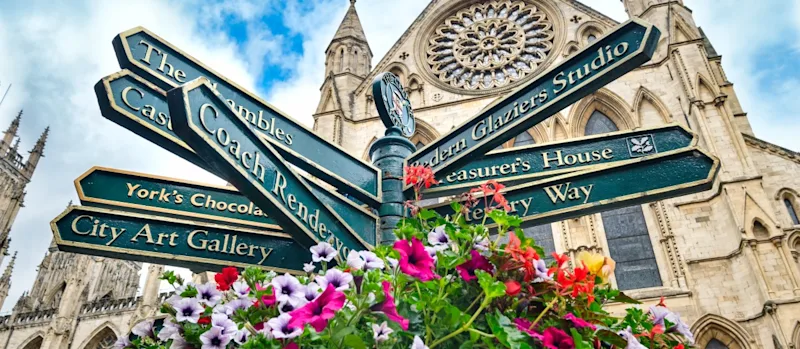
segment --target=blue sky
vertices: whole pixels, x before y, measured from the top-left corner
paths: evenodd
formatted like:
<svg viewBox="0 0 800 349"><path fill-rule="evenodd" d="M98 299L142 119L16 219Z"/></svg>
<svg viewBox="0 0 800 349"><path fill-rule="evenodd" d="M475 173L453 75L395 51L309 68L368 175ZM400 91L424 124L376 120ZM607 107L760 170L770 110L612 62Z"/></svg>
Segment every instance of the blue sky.
<svg viewBox="0 0 800 349"><path fill-rule="evenodd" d="M131 1L73 0L67 4L46 0L0 1L0 93L13 83L9 96L0 108L0 128L4 128L21 108L26 109L20 132L23 149L30 149L46 125L53 127L44 158L27 190L26 205L12 228L12 250L20 250L10 294L2 309L9 311L24 290L29 289L52 236L48 224L69 202L77 198L71 181L93 165L98 165L220 184L220 180L100 117L92 87L102 77L119 71L110 41L117 33L142 24L248 89L255 91L290 115L310 125L323 77L324 52L350 3L346 0L240 0L218 1L190 0L149 0ZM703 27L723 58L723 65L759 138L800 151L800 126L795 111L800 109L800 98L794 96L800 87L800 69L797 65L800 46L800 0L684 0L693 11L696 22ZM358 11L377 63L429 2L425 0L358 0ZM588 5L620 21L627 18L620 0L583 0Z"/></svg>

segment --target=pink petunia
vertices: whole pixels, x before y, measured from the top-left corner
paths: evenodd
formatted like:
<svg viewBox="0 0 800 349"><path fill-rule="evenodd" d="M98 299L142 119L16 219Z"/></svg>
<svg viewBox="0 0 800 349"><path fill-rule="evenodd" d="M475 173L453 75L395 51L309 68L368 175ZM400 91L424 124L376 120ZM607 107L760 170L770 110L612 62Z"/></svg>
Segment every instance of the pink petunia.
<svg viewBox="0 0 800 349"><path fill-rule="evenodd" d="M477 279L475 275L475 270L482 270L490 273L493 271L493 267L491 263L483 256L476 250L471 250L471 259L455 267L463 279L467 282Z"/></svg>
<svg viewBox="0 0 800 349"><path fill-rule="evenodd" d="M403 330L407 330L409 325L409 320L401 316L397 311L395 302L393 297L391 293L391 287L389 282L383 281L382 283L385 299L383 302L376 304L371 307L371 310L379 312L383 312L389 320L393 321L399 324Z"/></svg>
<svg viewBox="0 0 800 349"><path fill-rule="evenodd" d="M411 243L407 240L399 240L395 242L394 249L397 250L400 256L399 265L402 272L410 276L418 278L421 281L428 281L439 277L433 271L435 262L425 249L425 247L417 238L412 238Z"/></svg>
<svg viewBox="0 0 800 349"><path fill-rule="evenodd" d="M595 331L596 327L596 326L590 323L583 319L577 317L573 314L572 313L568 313L568 314L564 316L564 319L569 321L577 328L589 328Z"/></svg>
<svg viewBox="0 0 800 349"><path fill-rule="evenodd" d="M323 331L327 325L329 320L335 316L336 311L340 310L344 305L346 297L344 293L335 290L334 286L329 284L325 290L317 298L298 309L294 310L290 313L291 319L288 327L296 327L301 328L309 323L317 332Z"/></svg>
<svg viewBox="0 0 800 349"><path fill-rule="evenodd" d="M544 337L543 335L530 328L532 324L529 320L522 318L518 318L513 321L519 330L527 334L531 337L540 341L543 341Z"/></svg>
<svg viewBox="0 0 800 349"><path fill-rule="evenodd" d="M545 330L543 334L543 345L550 349L574 349L575 347L574 341L572 337L564 331L554 327L550 327Z"/></svg>

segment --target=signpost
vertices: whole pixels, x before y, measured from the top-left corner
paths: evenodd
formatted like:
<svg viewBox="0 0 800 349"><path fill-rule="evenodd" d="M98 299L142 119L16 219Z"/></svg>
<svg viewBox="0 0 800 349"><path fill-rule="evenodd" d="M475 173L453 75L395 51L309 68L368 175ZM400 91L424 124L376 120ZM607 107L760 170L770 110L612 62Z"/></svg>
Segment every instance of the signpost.
<svg viewBox="0 0 800 349"><path fill-rule="evenodd" d="M436 174L449 173L502 144L601 87L650 60L655 49L660 33L655 26L634 18L625 23L576 54L483 109L480 113L415 153L407 161L408 165L429 165Z"/></svg>
<svg viewBox="0 0 800 349"><path fill-rule="evenodd" d="M215 168L211 166L196 154L173 130L173 123L168 108L165 92L127 70L123 70L99 81L94 87L101 109L102 115L167 150L214 174L220 175ZM306 175L305 181L319 198L336 209L362 237L369 244L377 244L377 235L372 233L378 230L379 220L376 215L345 197L321 185ZM180 182L179 179L171 182ZM147 176L143 174L136 175Z"/></svg>
<svg viewBox="0 0 800 349"><path fill-rule="evenodd" d="M696 145L697 140L689 130L677 124L673 124L653 128L609 133L558 142L499 150L491 152L466 164L447 174L438 176L441 183L423 191L426 198L448 195L460 194L488 180L496 180L507 186L511 186L547 177L611 163L617 163Z"/></svg>
<svg viewBox="0 0 800 349"><path fill-rule="evenodd" d="M321 138L312 131L253 94L203 64L141 26L122 33L112 41L121 67L132 71L163 90L169 90L200 77L208 78L214 89L224 97L227 104L236 111L237 116L254 131L259 133L279 152L282 157L301 169L333 185L338 189L351 195L373 207L379 206L381 202L381 185L379 169L349 154L343 149Z"/></svg>
<svg viewBox="0 0 800 349"><path fill-rule="evenodd" d="M719 167L719 160L696 148L692 147L634 159L629 162L595 167L588 170L568 174L507 188L501 190L511 207L511 214L518 215L523 221L522 227L538 225L617 208L650 202L711 189ZM468 222L479 223L483 220L486 208L482 197L478 197L477 204L465 218ZM443 215L454 214L448 203L442 203L431 208ZM493 222L488 218L487 225Z"/></svg>
<svg viewBox="0 0 800 349"><path fill-rule="evenodd" d="M294 171L275 150L271 144L240 120L236 114L205 78L200 78L168 92L168 99L174 127L177 134L207 163L260 207L273 215L283 228L302 244L311 245L321 240L330 242L339 252L341 256L346 256L349 250L364 250L372 247L348 226L341 217L322 200L315 196L312 190Z"/></svg>
<svg viewBox="0 0 800 349"><path fill-rule="evenodd" d="M184 220L111 210L100 208L71 206L51 222L51 228L57 245L61 251L188 267L194 270L217 269L231 265L241 267L256 266L282 273L301 273L303 265L310 257L306 249L293 240L288 234L261 229L257 230Z"/></svg>

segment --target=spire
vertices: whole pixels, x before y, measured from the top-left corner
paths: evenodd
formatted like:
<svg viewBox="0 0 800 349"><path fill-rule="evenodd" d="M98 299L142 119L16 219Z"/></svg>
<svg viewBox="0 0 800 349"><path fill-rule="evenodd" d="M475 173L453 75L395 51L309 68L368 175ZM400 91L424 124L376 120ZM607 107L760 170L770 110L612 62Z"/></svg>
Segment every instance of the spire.
<svg viewBox="0 0 800 349"><path fill-rule="evenodd" d="M12 140L16 137L20 123L23 112L21 109L18 114L15 118L11 123L7 130L4 134L2 144L0 144L0 156L5 154L10 149Z"/></svg>
<svg viewBox="0 0 800 349"><path fill-rule="evenodd" d="M31 151L32 153L37 152L43 157L43 152L49 133L49 126L47 126L43 132L35 145L33 150Z"/></svg>
<svg viewBox="0 0 800 349"><path fill-rule="evenodd" d="M6 285L10 284L10 280L11 276L14 266L17 255L17 251L15 251L14 254L5 271L0 279L0 284Z"/></svg>
<svg viewBox="0 0 800 349"><path fill-rule="evenodd" d="M19 150L19 146L20 144L21 138L18 137L13 147L12 148L12 152L16 154Z"/></svg>
<svg viewBox="0 0 800 349"><path fill-rule="evenodd" d="M333 43L346 38L351 38L366 44L368 49L367 39L365 34L355 7L355 0L350 0L350 5L346 13L329 46L330 47Z"/></svg>
<svg viewBox="0 0 800 349"><path fill-rule="evenodd" d="M701 27L698 27L699 31L704 43L708 58L712 58L721 57L713 46L710 40L705 33Z"/></svg>

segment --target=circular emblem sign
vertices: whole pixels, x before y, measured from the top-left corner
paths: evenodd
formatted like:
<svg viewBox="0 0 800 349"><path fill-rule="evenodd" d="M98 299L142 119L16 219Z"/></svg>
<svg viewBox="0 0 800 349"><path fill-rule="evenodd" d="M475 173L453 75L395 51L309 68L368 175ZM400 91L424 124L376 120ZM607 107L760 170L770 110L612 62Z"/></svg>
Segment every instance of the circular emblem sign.
<svg viewBox="0 0 800 349"><path fill-rule="evenodd" d="M373 83L373 94L378 112L386 128L395 127L399 128L404 136L411 137L415 130L415 121L411 104L408 97L399 80L393 73L385 72L376 77Z"/></svg>

